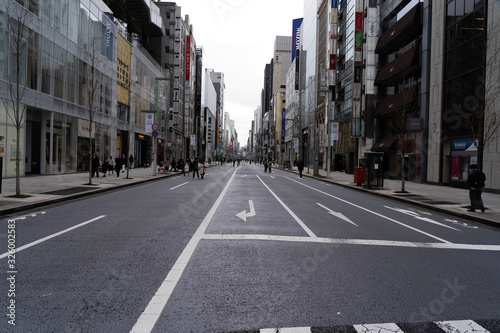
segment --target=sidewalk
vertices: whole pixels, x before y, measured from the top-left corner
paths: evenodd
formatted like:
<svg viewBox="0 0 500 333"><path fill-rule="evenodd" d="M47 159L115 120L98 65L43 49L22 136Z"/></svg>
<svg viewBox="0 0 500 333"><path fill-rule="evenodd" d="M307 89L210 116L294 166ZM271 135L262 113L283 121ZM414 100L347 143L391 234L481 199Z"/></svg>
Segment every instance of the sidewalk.
<svg viewBox="0 0 500 333"><path fill-rule="evenodd" d="M109 175L92 178L93 185L88 185L88 172L57 175L41 175L21 177L21 193L33 196L25 199L6 198L15 194L15 178L3 179L0 197L0 216L33 209L46 205L79 198L88 195L107 191L172 176L178 174L171 172L157 172L153 177L153 169L149 168L138 168L129 170L129 179L126 178L126 173L120 173L120 177ZM320 170L318 179L357 190L366 192L404 202L410 203L426 209L449 214L458 218L465 218L495 226L500 226L500 194L484 192L482 197L486 208L486 212L469 213L466 208L469 204L469 193L467 189L462 189L445 186L439 186L406 182L405 187L408 193L400 194L394 192L401 188L401 180L384 179L384 187L380 189L367 189L354 183L354 175L341 172L331 172L328 179L326 170ZM312 177L313 170L304 168L303 177ZM294 166L289 172L299 173Z"/></svg>
<svg viewBox="0 0 500 333"><path fill-rule="evenodd" d="M468 206L470 206L469 193L469 189L463 189L447 186L442 186L423 184L405 181L405 190L409 193L394 193L401 190L401 180L384 179L383 188L375 189L368 189L354 183L354 175L341 172L330 172L330 176L328 179L326 170L319 170L319 177L313 177L313 169L304 168L303 177L312 177L349 188L366 192L392 199L412 204L422 208L447 214L460 218L464 218L495 226L500 228L500 194L483 192L482 197L486 210L484 214L479 210L475 212L467 212ZM292 170L286 170L298 174L297 167L292 167Z"/></svg>
<svg viewBox="0 0 500 333"><path fill-rule="evenodd" d="M92 185L86 185L89 181L89 176L88 172L54 175L37 175L21 177L21 193L32 196L24 199L10 198L6 196L15 195L16 187L16 178L11 178L3 179L0 197L0 217L18 212L37 208L48 204L57 203L82 197L88 195L113 190L121 187L125 187L159 179L178 174L171 172L156 172L156 176L153 176L153 170L150 166L149 168L140 168L130 169L128 180L126 172L120 172L119 178L115 174L96 177L92 178Z"/></svg>

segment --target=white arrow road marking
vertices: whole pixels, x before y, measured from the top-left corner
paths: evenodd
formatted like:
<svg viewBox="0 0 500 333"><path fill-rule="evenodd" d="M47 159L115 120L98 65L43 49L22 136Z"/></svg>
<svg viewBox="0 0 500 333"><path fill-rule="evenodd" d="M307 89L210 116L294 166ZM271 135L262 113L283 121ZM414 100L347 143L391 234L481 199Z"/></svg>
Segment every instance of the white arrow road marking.
<svg viewBox="0 0 500 333"><path fill-rule="evenodd" d="M360 227L359 226L344 215L342 213L338 212L336 212L323 205L319 203L316 204L328 211L328 213L339 218L352 224L358 227Z"/></svg>
<svg viewBox="0 0 500 333"><path fill-rule="evenodd" d="M459 231L460 233L461 230L446 225L426 217L422 217L417 213L413 211L385 206L384 207L401 213L412 216L417 219L430 223L438 225L444 227L454 230Z"/></svg>
<svg viewBox="0 0 500 333"><path fill-rule="evenodd" d="M253 202L252 200L249 200L250 212L248 213L247 214L245 210L235 215L237 216L246 222L246 218L248 217L252 217L256 215L254 207Z"/></svg>

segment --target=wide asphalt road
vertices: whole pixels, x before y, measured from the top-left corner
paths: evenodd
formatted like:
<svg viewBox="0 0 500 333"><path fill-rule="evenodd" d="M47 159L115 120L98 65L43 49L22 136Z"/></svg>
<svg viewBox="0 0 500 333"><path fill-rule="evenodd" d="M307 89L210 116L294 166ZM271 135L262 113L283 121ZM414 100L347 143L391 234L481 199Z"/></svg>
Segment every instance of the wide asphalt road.
<svg viewBox="0 0 500 333"><path fill-rule="evenodd" d="M13 216L0 221L0 287L2 315L0 332L229 332L269 328L290 327L292 332L313 331L329 332L326 327L339 326L335 331L356 332L364 324L385 323L390 330L394 322L405 328L419 322L420 332L430 332L445 321L473 320L492 332L498 329L500 289L500 235L498 231L356 191L273 169L271 173L264 173L263 166L244 164L238 168L227 164L208 169L205 179L179 176L46 208L23 216Z"/></svg>

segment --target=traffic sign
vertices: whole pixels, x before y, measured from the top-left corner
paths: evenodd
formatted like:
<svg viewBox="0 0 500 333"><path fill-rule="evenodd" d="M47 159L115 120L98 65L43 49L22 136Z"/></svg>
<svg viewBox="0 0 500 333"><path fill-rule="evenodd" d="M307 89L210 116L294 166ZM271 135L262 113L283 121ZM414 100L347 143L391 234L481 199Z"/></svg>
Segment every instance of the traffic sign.
<svg viewBox="0 0 500 333"><path fill-rule="evenodd" d="M153 131L157 131L159 129L159 125L155 123L153 125L152 123L152 127L151 125Z"/></svg>
<svg viewBox="0 0 500 333"><path fill-rule="evenodd" d="M159 136L158 135L158 130L157 132L156 130L152 132L152 136L155 137Z"/></svg>

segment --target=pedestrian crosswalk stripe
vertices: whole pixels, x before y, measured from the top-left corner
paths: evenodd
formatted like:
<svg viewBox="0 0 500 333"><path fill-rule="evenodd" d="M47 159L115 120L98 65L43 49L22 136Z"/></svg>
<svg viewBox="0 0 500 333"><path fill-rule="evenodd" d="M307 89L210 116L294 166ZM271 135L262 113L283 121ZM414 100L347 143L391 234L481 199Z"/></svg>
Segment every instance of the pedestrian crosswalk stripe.
<svg viewBox="0 0 500 333"><path fill-rule="evenodd" d="M405 333L422 332L422 323L414 323L398 324L406 328L404 331L395 323L381 323L377 324L363 324L340 326L319 328L319 327L312 328L308 327L270 328L257 330L260 333L307 333L318 332L320 331L325 333L336 332L354 332L353 329L358 333ZM489 333L491 332L472 320L458 320L454 321L437 321L432 323L438 326L431 330L433 333L437 329L441 329L443 333Z"/></svg>
<svg viewBox="0 0 500 333"><path fill-rule="evenodd" d="M378 324L358 325L354 325L354 327L358 333L403 333L403 332L396 324L392 323L386 323L382 324Z"/></svg>
<svg viewBox="0 0 500 333"><path fill-rule="evenodd" d="M471 320L462 320L460 321L441 321L436 323L441 329L448 333L470 332L479 333L488 333L489 331L485 329L481 326L475 322Z"/></svg>

